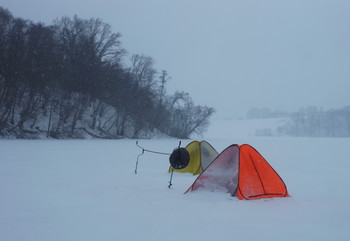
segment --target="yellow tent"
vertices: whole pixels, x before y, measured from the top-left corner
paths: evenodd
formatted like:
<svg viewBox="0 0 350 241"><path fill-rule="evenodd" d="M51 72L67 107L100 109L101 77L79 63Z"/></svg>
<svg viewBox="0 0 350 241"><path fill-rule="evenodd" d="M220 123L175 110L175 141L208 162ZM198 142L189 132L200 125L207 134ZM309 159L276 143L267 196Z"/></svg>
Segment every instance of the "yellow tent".
<svg viewBox="0 0 350 241"><path fill-rule="evenodd" d="M188 166L182 169L174 169L175 172L185 173L186 172L192 173L194 175L201 174L207 167L218 155L218 153L208 142L204 141L198 142L200 141L192 141L185 147L186 149L189 153L190 158ZM169 173L172 169L172 167L169 167Z"/></svg>

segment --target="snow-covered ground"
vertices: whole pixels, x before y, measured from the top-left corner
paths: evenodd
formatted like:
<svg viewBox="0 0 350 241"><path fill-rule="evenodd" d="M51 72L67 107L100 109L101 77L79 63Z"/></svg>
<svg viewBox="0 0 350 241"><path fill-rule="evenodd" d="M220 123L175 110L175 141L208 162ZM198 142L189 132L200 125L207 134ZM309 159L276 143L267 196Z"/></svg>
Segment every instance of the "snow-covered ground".
<svg viewBox="0 0 350 241"><path fill-rule="evenodd" d="M285 182L292 197L252 201L240 201L226 193L214 192L195 192L184 195L184 191L190 186L196 177L189 174L174 173L172 189L168 189L168 157L147 153L140 157L138 174L134 174L136 158L140 151L132 140L0 140L0 241L113 241L117 240L136 241L176 241L279 240L327 240L345 241L350 240L350 138L314 138L254 137L250 133L255 126L244 121L215 121L206 134L200 138L209 141L219 152L231 144L249 143L260 152L281 176ZM179 140L162 138L153 140L140 140L139 144L148 149L164 152L171 152L178 144ZM184 146L191 140L182 140Z"/></svg>

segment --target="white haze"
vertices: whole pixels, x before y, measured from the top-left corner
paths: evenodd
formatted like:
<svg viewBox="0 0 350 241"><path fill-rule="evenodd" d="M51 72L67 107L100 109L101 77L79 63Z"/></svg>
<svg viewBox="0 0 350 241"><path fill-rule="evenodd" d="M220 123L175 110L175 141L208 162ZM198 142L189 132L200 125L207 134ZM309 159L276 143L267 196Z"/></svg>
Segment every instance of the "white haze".
<svg viewBox="0 0 350 241"><path fill-rule="evenodd" d="M177 90L188 91L197 104L212 106L217 110L217 117L232 117L243 116L247 110L253 107L265 107L295 111L301 107L314 106L329 108L340 108L349 104L350 72L350 0L288 0L284 1L276 0L263 1L257 0L238 1L232 0L207 1L203 0L137 0L80 0L73 1L63 0L59 1L43 0L0 0L0 6L7 8L16 16L50 24L53 19L76 14L82 18L100 18L105 22L111 24L115 32L121 32L123 45L131 54L143 54L153 57L156 61L156 70L166 69L172 78L168 84L168 90L170 94Z"/></svg>

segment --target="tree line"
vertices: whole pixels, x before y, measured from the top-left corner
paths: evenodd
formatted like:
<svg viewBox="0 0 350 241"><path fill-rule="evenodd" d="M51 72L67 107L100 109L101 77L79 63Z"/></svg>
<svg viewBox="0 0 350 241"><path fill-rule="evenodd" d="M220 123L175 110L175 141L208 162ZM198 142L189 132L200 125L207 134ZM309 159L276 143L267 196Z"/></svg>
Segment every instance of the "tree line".
<svg viewBox="0 0 350 241"><path fill-rule="evenodd" d="M350 106L346 106L342 108L338 109L323 110L323 108L319 108L314 106L309 107L300 109L299 111L295 112L289 114L284 116L285 121L278 127L274 130L269 128L259 129L256 131L256 135L261 136L285 136L308 137L350 137Z"/></svg>
<svg viewBox="0 0 350 241"><path fill-rule="evenodd" d="M104 138L142 138L157 133L180 138L188 138L191 134L203 132L208 125L210 116L215 112L211 107L195 105L188 93L179 90L173 94L167 94L166 85L170 78L166 70L156 71L153 57L135 54L131 56L129 67L123 63L127 52L121 45L121 34L112 32L111 26L98 19L82 19L77 16L58 19L48 26L19 18L15 18L8 10L0 7L0 136L9 136L14 135L20 138L34 138L40 136L56 138L81 138L86 135Z"/></svg>
<svg viewBox="0 0 350 241"><path fill-rule="evenodd" d="M325 111L321 108L313 107L304 108L299 111L292 114L290 120L282 126L279 127L278 130L279 135L299 136L318 137L350 137L350 106L348 106L338 109L333 109Z"/></svg>

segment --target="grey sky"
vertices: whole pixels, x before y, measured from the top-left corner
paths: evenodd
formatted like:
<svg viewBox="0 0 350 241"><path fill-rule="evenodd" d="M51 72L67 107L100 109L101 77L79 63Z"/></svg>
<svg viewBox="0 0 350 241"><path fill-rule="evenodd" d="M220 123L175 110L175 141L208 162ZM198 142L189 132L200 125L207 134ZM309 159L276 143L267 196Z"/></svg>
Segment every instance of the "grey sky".
<svg viewBox="0 0 350 241"><path fill-rule="evenodd" d="M58 1L44 0L0 0L0 6L7 8L16 16L49 24L57 17L77 15L82 18L100 18L111 25L114 31L122 33L122 45L130 54L143 54L155 58L157 70L166 69L172 78L168 84L168 92L172 93L176 90L183 90L189 92L196 104L212 106L217 110L217 117L230 117L245 116L245 111L253 107L269 107L273 109L284 109L293 111L311 105L327 108L338 108L350 104L350 0L344 0L226 0L74 0L62 0Z"/></svg>

